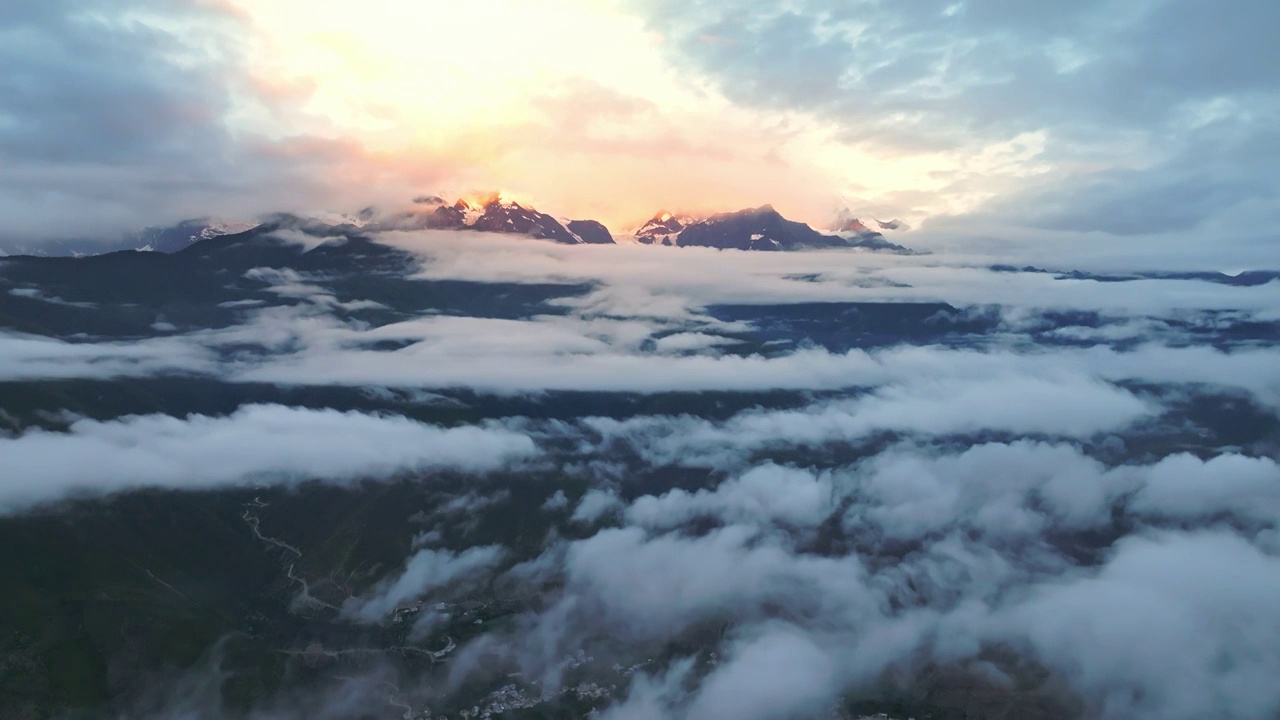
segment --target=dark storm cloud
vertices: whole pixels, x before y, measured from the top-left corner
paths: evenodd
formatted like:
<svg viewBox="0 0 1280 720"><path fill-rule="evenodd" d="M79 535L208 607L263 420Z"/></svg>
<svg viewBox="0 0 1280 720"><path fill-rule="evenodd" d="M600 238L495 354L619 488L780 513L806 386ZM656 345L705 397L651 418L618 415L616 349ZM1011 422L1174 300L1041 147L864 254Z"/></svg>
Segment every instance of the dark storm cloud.
<svg viewBox="0 0 1280 720"><path fill-rule="evenodd" d="M1139 3L1099 0L1022 3L999 0L938 0L774 3L757 1L731 4L666 0L636 0L652 27L667 36L676 61L711 77L723 92L735 101L773 108L815 111L836 123L846 139L906 150L955 149L1008 140L1024 133L1045 132L1046 144L1040 159L1055 167L1025 198L1009 198L997 211L1034 225L1057 229L1133 234L1191 227L1240 205L1264 205L1263 218L1275 219L1278 144L1274 128L1280 115L1280 46L1274 42L1274 28L1280 25L1280 5L1266 0L1243 0L1224 5L1185 0L1155 0Z"/></svg>

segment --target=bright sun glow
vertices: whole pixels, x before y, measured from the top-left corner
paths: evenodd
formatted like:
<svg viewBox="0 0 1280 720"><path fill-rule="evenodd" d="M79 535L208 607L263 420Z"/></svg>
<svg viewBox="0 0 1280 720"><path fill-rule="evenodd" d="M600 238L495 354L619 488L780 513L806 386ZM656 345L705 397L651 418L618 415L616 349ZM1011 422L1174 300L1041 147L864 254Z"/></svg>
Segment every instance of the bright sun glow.
<svg viewBox="0 0 1280 720"><path fill-rule="evenodd" d="M874 148L841 143L823 123L798 113L776 113L735 107L708 85L671 68L662 54L662 39L611 0L558 0L533 4L508 0L471 0L467 2L232 0L253 24L252 65L262 90L270 95L303 97L302 110L330 135L355 138L373 162L440 184L417 191L462 193L473 188L513 187L538 193L530 201L624 225L638 223L662 206L683 210L719 210L770 203L805 220L824 221L844 196L870 204L899 192L938 191L932 205L918 210L958 211L987 197L978 192L946 195L947 177L973 160L955 153L927 153L909 157L889 157ZM706 207L680 207L694 197Z"/></svg>
<svg viewBox="0 0 1280 720"><path fill-rule="evenodd" d="M569 0L537 4L488 0L406 3L399 0L368 0L359 3L294 0L237 0L261 32L258 61L272 76L304 79L316 83L310 109L390 143L404 143L403 129L415 126L415 139L431 142L442 132L516 124L537 117L533 98L555 92L565 83L582 79L640 94L676 92L651 47L651 38L637 21L607 10L609 3Z"/></svg>

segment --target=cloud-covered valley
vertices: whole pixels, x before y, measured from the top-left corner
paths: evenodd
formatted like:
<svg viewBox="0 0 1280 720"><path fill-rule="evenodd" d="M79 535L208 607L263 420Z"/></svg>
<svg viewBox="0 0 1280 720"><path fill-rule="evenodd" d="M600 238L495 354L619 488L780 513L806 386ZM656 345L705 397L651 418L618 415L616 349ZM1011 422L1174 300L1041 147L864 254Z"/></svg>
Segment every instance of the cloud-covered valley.
<svg viewBox="0 0 1280 720"><path fill-rule="evenodd" d="M1244 286L1204 278L1082 279L1039 272L1007 272L974 265L971 259L925 256L890 262L873 254L824 253L772 254L642 247L567 247L506 237L432 232L411 236L392 232L383 238L394 247L410 247L419 269L410 283L472 282L479 290L563 285L565 292L512 318L453 312L439 315L424 307L389 308L381 301L333 290L339 277L259 266L227 281L249 299L224 301L225 326L216 329L183 327L158 308L150 324L164 331L125 343L87 336L0 335L6 351L0 374L7 378L129 377L179 373L206 374L243 382L475 388L493 392L811 389L873 386L908 378L1081 372L1111 381L1223 383L1267 396L1277 385L1275 350L1264 339L1276 329L1280 281ZM907 331L918 338L907 348L876 340L869 326L849 350L808 333L845 328L859 312L936 304ZM768 333L773 311L803 304L810 313L806 323L776 336ZM760 315L753 323L735 317L753 311Z"/></svg>
<svg viewBox="0 0 1280 720"><path fill-rule="evenodd" d="M258 235L217 245L198 261L137 256L0 265L0 388L7 398L0 416L0 528L16 538L60 536L65 516L109 541L134 592L198 617L200 655L170 664L173 680L145 685L128 671L104 679L106 706L119 717L299 717L319 701L337 719L361 710L478 716L544 709L622 719L945 717L1272 719L1280 708L1276 594L1280 589L1280 368L1274 279L1146 268L1022 268L975 254L893 257L853 252L756 253L634 246L570 247L474 232L328 236ZM98 591L66 589L111 619L107 658L170 641L146 637L112 578ZM138 288L132 262L182 278L171 287ZM62 279L108 261L123 268L95 284ZM220 537L219 553L169 556L166 547L199 548L202 537ZM48 582L17 568L13 575L39 595ZM39 639L21 640L21 652L43 653Z"/></svg>

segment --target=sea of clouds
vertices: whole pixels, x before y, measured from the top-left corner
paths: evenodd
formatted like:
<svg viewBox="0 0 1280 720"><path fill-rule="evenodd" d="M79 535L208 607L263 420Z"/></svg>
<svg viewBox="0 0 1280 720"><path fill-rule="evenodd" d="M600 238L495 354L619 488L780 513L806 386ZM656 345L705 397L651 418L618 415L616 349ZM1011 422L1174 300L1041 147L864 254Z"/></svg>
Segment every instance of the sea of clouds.
<svg viewBox="0 0 1280 720"><path fill-rule="evenodd" d="M1127 454L1126 438L1166 430L1179 401L1208 394L1233 398L1273 417L1280 409L1280 344L1255 341L1205 344L1185 331L1191 324L1273 323L1280 319L1280 281L1254 287L1169 279L1105 282L990 270L982 258L943 254L903 259L853 253L759 254L634 246L573 248L472 233L391 233L379 239L416 254L419 278L494 282L588 282L591 291L554 301L560 312L513 319L422 314L375 327L337 312L370 306L338 302L322 278L282 270L256 269L244 278L273 289L282 303L240 307L242 322L224 329L161 327L156 336L129 342L0 334L0 379L19 381L195 376L227 382L537 397L548 392L684 393L794 391L807 398L794 406L749 408L717 419L691 412L551 421L512 417L444 428L395 415L251 404L225 416L72 418L64 430L21 428L0 439L0 467L22 470L0 486L0 514L147 487L191 490L311 481L348 484L445 470L483 475L535 462L558 464L588 490L549 488L541 512L577 529L572 538L551 534L537 559L514 564L505 548L483 544L458 553L420 542L401 566L340 610L352 623L381 623L397 605L463 581L515 583L547 593L542 608L459 649L448 672L462 686L486 653L499 652L548 684L557 683L559 658L586 645L614 655L668 645L714 621L727 623L714 667L693 655L639 673L602 716L616 720L819 717L845 694L936 664L956 666L999 688L1019 682L989 658L994 649L1011 650L1049 669L1090 718L1273 720L1280 709L1280 442ZM979 343L902 345L841 351L808 344L752 355L727 350L751 324L718 320L712 305L927 301L998 318L996 330ZM1027 340L1048 312L1095 312L1102 325L1057 328L1073 342L1050 345ZM707 472L705 486L638 492L629 475L692 467Z"/></svg>

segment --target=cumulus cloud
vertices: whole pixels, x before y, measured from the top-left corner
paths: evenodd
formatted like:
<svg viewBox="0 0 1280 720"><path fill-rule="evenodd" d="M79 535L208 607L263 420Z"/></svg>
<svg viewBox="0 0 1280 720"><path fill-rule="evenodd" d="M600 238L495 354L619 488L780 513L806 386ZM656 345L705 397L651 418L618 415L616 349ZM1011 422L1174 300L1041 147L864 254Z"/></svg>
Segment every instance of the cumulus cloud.
<svg viewBox="0 0 1280 720"><path fill-rule="evenodd" d="M593 489L585 494L576 507L571 517L573 522L588 524L596 523L611 513L621 509L624 505L615 492Z"/></svg>
<svg viewBox="0 0 1280 720"><path fill-rule="evenodd" d="M834 668L835 659L816 644L812 636L785 626L767 625L750 638L741 638L731 650L730 660L705 679L690 703L686 717L690 720L712 720L725 717L762 720L781 717L813 716L820 712L836 692L838 671Z"/></svg>
<svg viewBox="0 0 1280 720"><path fill-rule="evenodd" d="M364 622L380 622L398 607L410 601L419 599L433 591L461 581L482 571L491 570L503 559L505 551L499 546L477 546L458 553L443 550L421 549L411 557L398 577L384 581L363 596L350 598L343 605L343 616Z"/></svg>
<svg viewBox="0 0 1280 720"><path fill-rule="evenodd" d="M932 458L907 446L876 456L860 470L849 490L855 498L843 521L853 532L871 531L874 536L896 539L917 539L930 534L944 534L956 529L979 533L995 542L1016 542L1018 538L1037 538L1051 529L1088 529L1108 523L1113 502L1134 486L1125 480L1108 476L1102 465L1069 446L1020 441L1012 444L994 443L972 447L959 454Z"/></svg>
<svg viewBox="0 0 1280 720"><path fill-rule="evenodd" d="M659 495L644 495L629 503L622 515L626 523L655 530L680 528L702 517L730 525L745 523L762 527L777 523L797 530L816 526L840 511L846 531L853 536L878 539L917 540L959 531L995 544L1018 543L1050 533L1087 531L1109 525L1120 510L1150 522L1207 521L1223 516L1260 526L1280 524L1276 504L1280 486L1280 471L1273 460L1225 453L1205 461L1188 454L1173 455L1148 465L1108 466L1071 444L1021 440L1005 443L983 443L952 453L908 442L894 445L854 465L820 473L766 463L711 488L690 492L678 488Z"/></svg>
<svg viewBox="0 0 1280 720"><path fill-rule="evenodd" d="M649 536L643 529L632 527L602 530L591 538L570 545L565 561L569 594L586 607L597 611L612 630L636 638L670 637L697 622L728 611L740 618L760 617L770 603L780 603L797 613L829 611L835 602L851 610L871 600L863 585L863 568L856 558L828 558L794 555L780 539L761 536L757 529L741 524L714 530L702 537L684 537L677 533Z"/></svg>
<svg viewBox="0 0 1280 720"><path fill-rule="evenodd" d="M998 621L1003 632L1014 631L1053 667L1068 676L1097 703L1099 717L1160 718L1193 718L1208 715L1227 718L1268 718L1280 710L1280 690L1270 680L1280 669L1280 611L1272 600L1280 590L1280 560L1231 534L1206 532L1126 538L1119 543L1114 555L1096 575L1047 584Z"/></svg>
<svg viewBox="0 0 1280 720"><path fill-rule="evenodd" d="M1098 717L1193 718L1205 715L1262 720L1274 714L1280 697L1266 680L1280 660L1269 630L1278 620L1270 598L1280 575L1264 529L1275 527L1276 468L1270 460L1226 454L1206 461L1180 454L1145 465L1106 465L1072 444L1022 440L956 449L903 443L846 467L814 472L767 463L696 492L676 489L641 496L621 507L620 522L588 537L555 545L537 561L543 578L562 574L559 599L514 638L515 647L572 648L594 632L625 639L624 648L671 641L726 619L732 629L712 648L721 654L706 673L690 677L693 656L639 678L605 717L687 719L720 716L730 707L739 717L819 713L848 692L858 697L891 670L908 683L919 664L958 663L998 686L1015 680L983 658L991 648L1015 649L1052 670ZM1225 516L1233 522L1211 531L1182 529L1186 522L1215 522ZM816 547L805 529L820 525L836 535ZM1045 702L1071 705L1060 689L1045 688ZM621 502L614 493L595 490L597 500L615 508Z"/></svg>
<svg viewBox="0 0 1280 720"><path fill-rule="evenodd" d="M1135 511L1174 519L1205 519L1221 513L1265 523L1276 523L1280 515L1280 468L1271 458L1256 458L1227 453L1205 461L1186 453L1165 458L1146 470L1145 486L1133 499L1131 506Z"/></svg>
<svg viewBox="0 0 1280 720"><path fill-rule="evenodd" d="M728 465L757 450L810 447L861 440L881 431L916 435L956 435L994 432L1086 438L1101 432L1122 428L1156 413L1158 406L1116 386L1078 375L1057 377L1013 375L1007 377L901 380L860 397L816 402L796 409L752 409L720 422L689 416L674 417L644 416L621 420L588 417L583 424L607 439L628 442L653 464ZM885 358L885 366L901 371L905 366ZM922 378L937 378L933 373L921 372Z"/></svg>
<svg viewBox="0 0 1280 720"><path fill-rule="evenodd" d="M683 702L685 694L683 685L687 679L692 669L692 661L686 659L676 663L663 675L640 674L631 683L626 700L610 707L602 715L603 720L658 720L672 715L671 708Z"/></svg>
<svg viewBox="0 0 1280 720"><path fill-rule="evenodd" d="M701 516L712 516L732 523L750 521L761 524L775 522L798 528L813 527L830 515L834 508L835 498L831 477L817 477L806 471L774 465L765 465L751 470L739 477L722 483L713 490L701 489L692 493L678 488L660 496L644 496L634 501L626 510L625 517L629 523L652 528L678 528Z"/></svg>
<svg viewBox="0 0 1280 720"><path fill-rule="evenodd" d="M31 430L14 437L0 438L0 463L11 470L0 486L0 510L6 514L57 501L151 487L193 489L320 480L334 482L387 478L403 472L453 469L474 472L493 471L539 452L530 437L495 426L435 427L404 418L270 405L249 405L224 418L196 415L180 418L162 415L134 416L110 421L78 420L65 432Z"/></svg>
<svg viewBox="0 0 1280 720"><path fill-rule="evenodd" d="M568 508L570 502L563 490L558 490L545 501L541 507L544 511L551 512L559 512Z"/></svg>
<svg viewBox="0 0 1280 720"><path fill-rule="evenodd" d="M729 708L744 718L820 713L845 695L871 692L888 671L908 680L921 664L982 665L990 648L1012 648L1048 668L1101 717L1193 718L1213 710L1221 717L1268 720L1280 700L1265 681L1280 664L1271 598L1279 573L1267 533L1275 531L1277 474L1274 461L1226 453L1205 461L1185 454L1141 464L1107 465L1070 438L1105 428L1069 416L1059 425L1041 425L1023 410L1003 408L989 414L1018 436L1020 426L1064 433L1061 441L1018 440L967 447L908 440L839 466L808 469L735 457L738 469L702 488L656 490L625 503L617 489L590 488L572 515L591 535L553 542L540 557L503 576L505 582L542 583L548 604L462 648L453 670L459 683L480 653L515 653L527 675L556 678L556 658L603 634L612 653L680 643L712 626L727 629L711 646L721 657L704 671L693 672L702 656L674 660L639 677L606 718L712 718ZM482 471L534 452L532 440L495 427L440 430L401 419L252 407L236 418L148 418L77 424L69 434L29 433L0 443L0 460L34 436L29 451L45 461L73 452L48 438L79 438L127 448L95 455L91 465L117 474L121 488L178 473L197 485L269 481L277 473L341 480L440 466ZM343 614L357 622L380 623L396 608L498 570L510 551L487 545L458 552L417 544L403 567L344 605ZM950 425L929 425L962 395L922 393L937 405L912 406L918 395L893 386L834 405L888 419L892 427L942 432ZM845 431L778 433L796 418L757 409L734 419L704 443L751 445L769 437L792 452L815 438L846 438ZM1148 402L1110 384L1047 377L1078 394L1095 387L1124 411L1145 418ZM218 477L199 474L216 465L192 448L196 435L209 451L238 461ZM1015 384L1012 396L1026 395L1048 415L1071 406ZM275 439L268 461L258 462L243 436ZM450 510L478 512L483 498L469 492L444 504ZM948 356L941 364L959 369L966 382L982 382L978 369ZM295 462L288 450L295 435L308 437L306 457ZM904 398L910 412L900 415L882 402ZM674 418L658 418L678 435L690 435ZM833 405L824 400L800 412L820 415ZM569 507L567 493L552 495L552 509ZM992 665L986 679L1018 669ZM976 402L952 417L982 413ZM1207 522L1216 530L1185 530Z"/></svg>

